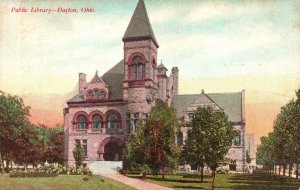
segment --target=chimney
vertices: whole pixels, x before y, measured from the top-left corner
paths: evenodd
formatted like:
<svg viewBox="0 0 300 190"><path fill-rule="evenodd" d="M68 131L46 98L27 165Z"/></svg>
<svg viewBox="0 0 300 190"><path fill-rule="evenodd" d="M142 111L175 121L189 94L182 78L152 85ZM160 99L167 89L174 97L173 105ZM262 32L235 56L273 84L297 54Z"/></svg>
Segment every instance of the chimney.
<svg viewBox="0 0 300 190"><path fill-rule="evenodd" d="M84 88L86 84L86 74L82 73L79 73L79 93L83 93L84 92Z"/></svg>

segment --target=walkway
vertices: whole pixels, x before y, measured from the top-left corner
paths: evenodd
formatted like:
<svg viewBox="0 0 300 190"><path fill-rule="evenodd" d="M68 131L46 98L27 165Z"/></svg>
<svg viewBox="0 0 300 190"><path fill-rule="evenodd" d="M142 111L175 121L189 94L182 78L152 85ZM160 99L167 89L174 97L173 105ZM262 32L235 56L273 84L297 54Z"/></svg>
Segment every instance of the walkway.
<svg viewBox="0 0 300 190"><path fill-rule="evenodd" d="M138 179L134 179L129 177L127 177L118 173L100 173L99 175L109 178L113 179L122 183L130 186L137 189L138 190L172 190L172 188L164 187L159 185L144 181Z"/></svg>

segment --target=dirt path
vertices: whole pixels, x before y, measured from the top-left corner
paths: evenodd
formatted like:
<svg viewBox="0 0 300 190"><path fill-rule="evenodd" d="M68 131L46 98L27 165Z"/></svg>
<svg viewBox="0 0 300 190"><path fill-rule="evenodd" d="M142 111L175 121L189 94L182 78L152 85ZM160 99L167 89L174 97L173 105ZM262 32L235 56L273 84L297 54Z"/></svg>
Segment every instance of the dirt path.
<svg viewBox="0 0 300 190"><path fill-rule="evenodd" d="M125 184L137 189L138 190L172 190L172 188L165 187L155 184L144 181L138 179L134 179L129 177L127 177L118 173L100 173L99 175L109 178L110 178Z"/></svg>

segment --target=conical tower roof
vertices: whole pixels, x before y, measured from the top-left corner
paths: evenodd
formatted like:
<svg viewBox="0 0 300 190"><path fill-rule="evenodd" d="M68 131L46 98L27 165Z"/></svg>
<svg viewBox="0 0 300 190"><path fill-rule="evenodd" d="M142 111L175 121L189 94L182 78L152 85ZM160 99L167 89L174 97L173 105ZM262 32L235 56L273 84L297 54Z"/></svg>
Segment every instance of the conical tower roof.
<svg viewBox="0 0 300 190"><path fill-rule="evenodd" d="M123 38L123 41L131 41L141 39L152 39L155 45L158 47L158 44L151 26L147 12L145 5L143 0L139 0L139 1L134 12L126 31Z"/></svg>

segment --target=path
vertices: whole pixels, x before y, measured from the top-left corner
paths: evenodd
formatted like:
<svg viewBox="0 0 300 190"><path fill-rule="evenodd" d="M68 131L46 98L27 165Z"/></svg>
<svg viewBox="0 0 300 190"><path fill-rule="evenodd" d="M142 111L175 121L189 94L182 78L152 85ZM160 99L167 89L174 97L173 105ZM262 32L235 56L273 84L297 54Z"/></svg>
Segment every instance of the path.
<svg viewBox="0 0 300 190"><path fill-rule="evenodd" d="M172 188L164 187L159 185L144 181L137 179L132 178L122 175L118 173L100 173L99 175L109 178L113 179L122 183L130 186L137 189L138 190L173 190Z"/></svg>

